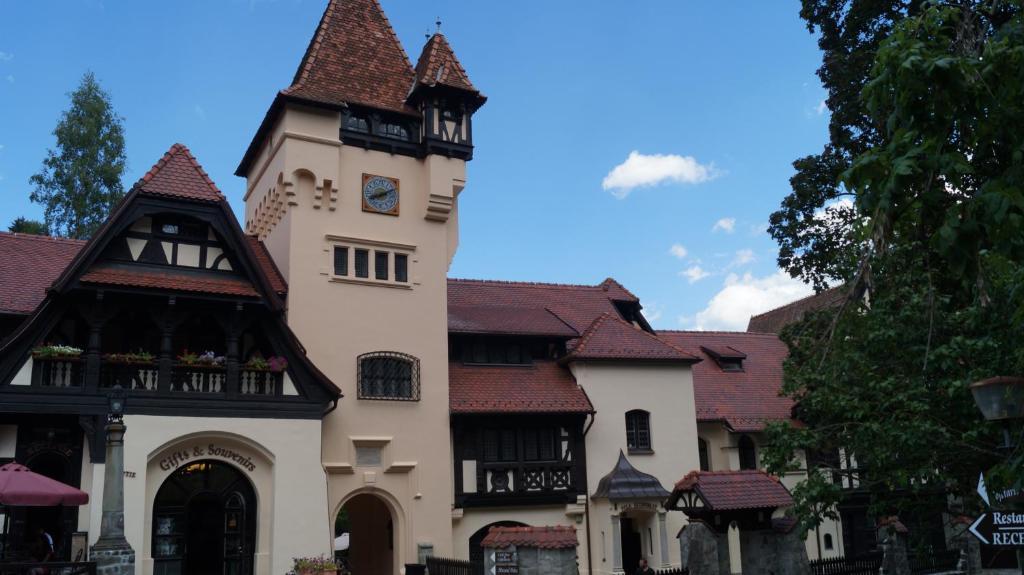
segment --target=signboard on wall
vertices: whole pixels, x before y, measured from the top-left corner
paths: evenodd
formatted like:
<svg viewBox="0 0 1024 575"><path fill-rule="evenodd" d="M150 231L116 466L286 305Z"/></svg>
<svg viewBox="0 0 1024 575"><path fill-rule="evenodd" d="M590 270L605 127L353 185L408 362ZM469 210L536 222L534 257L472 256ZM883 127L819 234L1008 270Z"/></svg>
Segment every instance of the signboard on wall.
<svg viewBox="0 0 1024 575"><path fill-rule="evenodd" d="M1024 548L1024 513L1000 510L995 506L1011 505L1020 500L1021 494L1016 490L1008 490L996 493L994 498L990 498L983 474L980 475L977 490L979 496L989 508L988 512L982 514L969 526L969 531L983 544L995 547L1012 548Z"/></svg>

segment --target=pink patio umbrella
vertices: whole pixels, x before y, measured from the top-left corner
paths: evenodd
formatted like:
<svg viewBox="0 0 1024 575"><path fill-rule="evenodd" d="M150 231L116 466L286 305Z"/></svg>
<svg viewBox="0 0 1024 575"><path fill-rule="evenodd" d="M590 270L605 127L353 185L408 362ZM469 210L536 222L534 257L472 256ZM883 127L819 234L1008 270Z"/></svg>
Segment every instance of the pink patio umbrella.
<svg viewBox="0 0 1024 575"><path fill-rule="evenodd" d="M0 467L0 505L10 507L36 507L79 506L88 503L89 495L85 492L45 476L35 473L23 465L11 462ZM6 556L6 545L8 534L8 514L4 513L3 531L4 543L0 557Z"/></svg>

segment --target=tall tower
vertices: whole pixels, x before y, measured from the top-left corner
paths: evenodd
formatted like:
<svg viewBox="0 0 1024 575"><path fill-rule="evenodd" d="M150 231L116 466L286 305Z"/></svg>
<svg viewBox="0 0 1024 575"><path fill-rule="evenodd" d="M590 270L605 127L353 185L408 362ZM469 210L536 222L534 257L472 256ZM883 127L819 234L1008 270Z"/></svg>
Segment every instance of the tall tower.
<svg viewBox="0 0 1024 575"><path fill-rule="evenodd" d="M332 517L344 508L352 526L353 569L393 573L431 546L438 555L451 554L452 477L448 415L446 272L458 245L457 200L466 183L466 163L473 155L471 115L485 102L440 32L429 39L414 69L377 0L330 0L290 86L277 94L235 174L247 178L245 201L246 231L262 239L288 283L287 320L313 360L345 393L337 408L324 418L323 453ZM324 526L325 543L332 528Z"/></svg>

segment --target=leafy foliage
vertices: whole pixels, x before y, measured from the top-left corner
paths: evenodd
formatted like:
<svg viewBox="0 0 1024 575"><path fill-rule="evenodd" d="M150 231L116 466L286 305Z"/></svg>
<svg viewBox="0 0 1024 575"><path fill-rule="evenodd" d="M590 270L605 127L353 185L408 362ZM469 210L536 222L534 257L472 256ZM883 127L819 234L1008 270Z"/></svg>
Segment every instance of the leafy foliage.
<svg viewBox="0 0 1024 575"><path fill-rule="evenodd" d="M101 87L92 73L86 73L77 89L70 94L71 105L63 114L53 133L56 138L56 149L49 149L40 172L29 179L35 188L30 197L32 202L43 204L46 224L50 232L60 236L83 239L88 237L97 229L124 194L121 178L125 168L125 149L122 120L112 108L109 96Z"/></svg>
<svg viewBox="0 0 1024 575"><path fill-rule="evenodd" d="M1023 373L1019 349L1024 301L1024 191L1024 73L1024 1L998 0L916 4L873 0L804 0L803 16L820 35L825 62L818 74L829 91L830 141L823 153L797 160L792 192L772 218L771 232L780 244L780 266L820 288L831 283L844 283L850 296L841 308L810 315L783 333L791 354L785 368L785 393L797 399L803 428L773 425L766 459L774 473L790 468L793 449L850 455L860 487L870 494L874 515L899 513L945 490L966 495L972 492L978 473L1005 461L1006 453L997 450L1000 432L982 419L966 386L980 378ZM816 474L794 491L799 518L808 526L832 512L841 495L831 473Z"/></svg>
<svg viewBox="0 0 1024 575"><path fill-rule="evenodd" d="M48 235L48 229L45 223L34 220L30 220L24 217L18 217L8 226L8 231L14 233L21 233L39 235Z"/></svg>

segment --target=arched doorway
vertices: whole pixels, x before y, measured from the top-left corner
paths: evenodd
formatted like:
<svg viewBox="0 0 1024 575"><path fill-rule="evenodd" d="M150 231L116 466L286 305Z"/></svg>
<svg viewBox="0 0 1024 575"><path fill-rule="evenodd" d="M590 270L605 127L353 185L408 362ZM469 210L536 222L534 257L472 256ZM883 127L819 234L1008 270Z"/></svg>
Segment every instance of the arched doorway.
<svg viewBox="0 0 1024 575"><path fill-rule="evenodd" d="M484 562L484 551L480 544L488 533L491 527L526 527L526 524L514 521L499 521L484 526L475 532L469 539L469 558L471 562L482 566Z"/></svg>
<svg viewBox="0 0 1024 575"><path fill-rule="evenodd" d="M63 507L26 507L20 509L24 518L24 543L26 552L32 555L38 554L41 536L41 532L45 532L51 540L55 559L67 559L69 552L70 536L74 529L77 518L77 508ZM74 484L70 460L64 453L54 450L45 450L32 455L25 464L33 472L70 485Z"/></svg>
<svg viewBox="0 0 1024 575"><path fill-rule="evenodd" d="M340 510L336 526L340 529L348 529L348 548L338 554L343 562L347 563L350 572L359 575L390 575L394 574L395 530L394 518L388 505L378 496L364 493L356 495L347 501ZM336 532L336 538L344 534Z"/></svg>
<svg viewBox="0 0 1024 575"><path fill-rule="evenodd" d="M256 536L257 504L255 490L247 477L231 464L215 461L202 460L185 465L177 470L163 482L154 499L152 537L152 554L154 561L154 572L158 574L221 575L252 575Z"/></svg>

